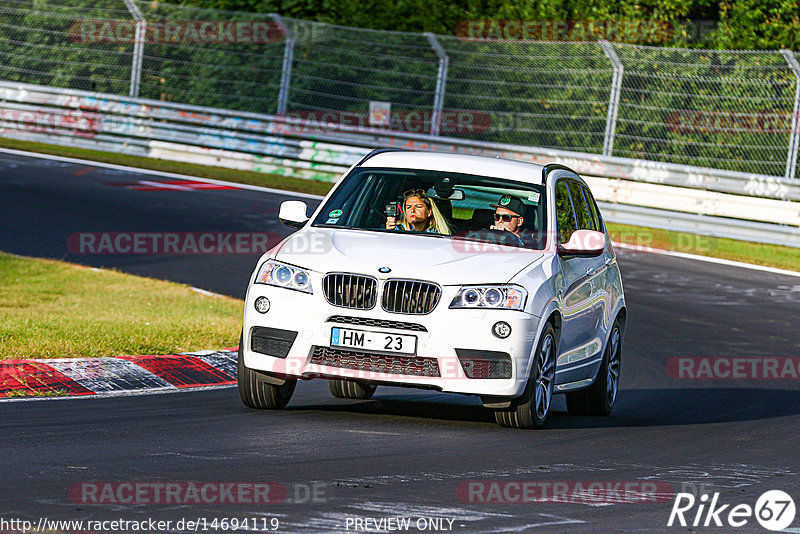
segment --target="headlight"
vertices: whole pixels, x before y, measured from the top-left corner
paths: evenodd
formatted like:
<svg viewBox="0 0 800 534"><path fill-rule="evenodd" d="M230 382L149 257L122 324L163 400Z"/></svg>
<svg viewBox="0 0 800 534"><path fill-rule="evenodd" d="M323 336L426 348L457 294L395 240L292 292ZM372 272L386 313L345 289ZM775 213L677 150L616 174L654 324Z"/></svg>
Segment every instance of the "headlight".
<svg viewBox="0 0 800 534"><path fill-rule="evenodd" d="M450 304L449 308L485 308L504 309L523 310L527 299L527 292L524 288L514 285L502 285L498 286L465 286L461 288Z"/></svg>
<svg viewBox="0 0 800 534"><path fill-rule="evenodd" d="M267 260L260 268L255 280L255 283L271 285L308 293L313 293L310 279L308 271L273 260Z"/></svg>

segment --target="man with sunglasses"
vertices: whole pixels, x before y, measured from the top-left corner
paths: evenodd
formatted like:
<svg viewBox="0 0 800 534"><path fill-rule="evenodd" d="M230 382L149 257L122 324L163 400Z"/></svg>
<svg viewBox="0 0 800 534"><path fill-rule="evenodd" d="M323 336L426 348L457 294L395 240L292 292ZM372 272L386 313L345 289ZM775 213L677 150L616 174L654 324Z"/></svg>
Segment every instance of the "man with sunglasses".
<svg viewBox="0 0 800 534"><path fill-rule="evenodd" d="M490 227L491 230L496 230L509 232L515 236L519 241L519 246L526 248L538 248L538 239L531 231L523 231L523 227L525 220L524 215L526 210L526 206L521 199L512 195L502 195L496 204L489 205L495 209L494 218L494 223Z"/></svg>
<svg viewBox="0 0 800 534"><path fill-rule="evenodd" d="M494 223L489 228L493 230L501 230L510 232L521 238L520 231L524 223L525 206L522 200L517 197L510 195L502 195L497 204L492 204L491 207L495 208Z"/></svg>

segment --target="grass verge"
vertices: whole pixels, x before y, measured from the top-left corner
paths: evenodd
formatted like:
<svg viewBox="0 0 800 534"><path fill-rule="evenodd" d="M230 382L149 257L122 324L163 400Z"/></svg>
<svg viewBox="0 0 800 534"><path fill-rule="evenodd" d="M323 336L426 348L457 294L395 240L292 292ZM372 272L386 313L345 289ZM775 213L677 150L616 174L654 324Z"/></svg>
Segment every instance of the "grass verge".
<svg viewBox="0 0 800 534"><path fill-rule="evenodd" d="M703 236L686 233L609 223L608 226L615 240L637 245L647 246L791 270L800 271L800 249L795 248ZM0 147L64 156L175 173L299 192L323 195L329 191L333 184L259 173L147 158L3 138L0 137Z"/></svg>
<svg viewBox="0 0 800 534"><path fill-rule="evenodd" d="M164 354L236 346L241 328L242 302L229 297L204 295L196 292L186 285L140 277L113 271L93 269L53 260L26 258L0 253L0 359L118 356L144 354Z"/></svg>
<svg viewBox="0 0 800 534"><path fill-rule="evenodd" d="M697 235L692 234L613 223L608 223L607 227L614 241L636 245L719 258L796 271L800 271L800 248L788 247Z"/></svg>

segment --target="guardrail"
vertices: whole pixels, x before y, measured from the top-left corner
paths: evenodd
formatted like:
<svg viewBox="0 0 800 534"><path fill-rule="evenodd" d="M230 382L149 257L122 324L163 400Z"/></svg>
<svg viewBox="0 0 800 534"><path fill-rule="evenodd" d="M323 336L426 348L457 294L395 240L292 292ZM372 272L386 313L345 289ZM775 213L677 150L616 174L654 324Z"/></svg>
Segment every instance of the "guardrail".
<svg viewBox="0 0 800 534"><path fill-rule="evenodd" d="M559 162L570 166L586 178L611 221L800 247L800 180L779 177L531 147L482 142L461 139L327 124L320 122L104 94L0 81L0 136L123 153L146 157L195 163L333 182L353 163L375 146L389 146L501 157L538 163Z"/></svg>

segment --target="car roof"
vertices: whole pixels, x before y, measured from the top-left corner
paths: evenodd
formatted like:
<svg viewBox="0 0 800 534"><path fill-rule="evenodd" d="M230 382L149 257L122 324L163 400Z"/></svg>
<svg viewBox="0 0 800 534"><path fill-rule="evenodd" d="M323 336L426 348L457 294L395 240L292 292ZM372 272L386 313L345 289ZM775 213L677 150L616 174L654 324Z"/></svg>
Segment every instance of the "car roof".
<svg viewBox="0 0 800 534"><path fill-rule="evenodd" d="M360 167L395 168L449 172L508 179L527 182L542 185L542 165L506 159L481 156L444 153L397 150L377 153L361 163Z"/></svg>

